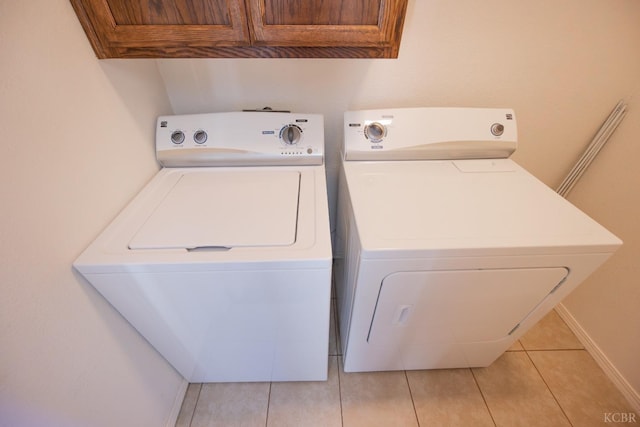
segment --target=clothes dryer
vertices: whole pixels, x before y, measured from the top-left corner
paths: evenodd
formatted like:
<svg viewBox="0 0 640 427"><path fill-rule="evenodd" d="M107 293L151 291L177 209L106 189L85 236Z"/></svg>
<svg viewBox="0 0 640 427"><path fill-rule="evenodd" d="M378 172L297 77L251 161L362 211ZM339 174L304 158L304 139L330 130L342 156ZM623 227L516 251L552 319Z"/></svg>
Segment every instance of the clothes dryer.
<svg viewBox="0 0 640 427"><path fill-rule="evenodd" d="M336 259L335 267L340 333L345 372L473 367L488 366L622 245L620 240L507 157L517 148L516 116L510 109L417 108L356 111L345 113L343 158L339 189Z"/></svg>
<svg viewBox="0 0 640 427"><path fill-rule="evenodd" d="M74 263L75 267L185 379L191 382L217 382L323 380L327 378L331 270L331 251L325 175L323 119L321 115L262 112L235 112L158 117L156 143L157 158L163 168Z"/></svg>

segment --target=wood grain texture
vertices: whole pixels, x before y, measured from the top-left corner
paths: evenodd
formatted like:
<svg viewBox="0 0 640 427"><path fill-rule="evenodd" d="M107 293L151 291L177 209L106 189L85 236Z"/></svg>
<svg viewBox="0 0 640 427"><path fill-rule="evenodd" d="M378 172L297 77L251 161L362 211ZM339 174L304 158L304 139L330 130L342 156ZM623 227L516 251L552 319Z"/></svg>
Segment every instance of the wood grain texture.
<svg viewBox="0 0 640 427"><path fill-rule="evenodd" d="M91 45L95 53L97 58L107 58L109 53L104 47L101 37L98 33L94 24L86 9L79 0L71 0L72 6Z"/></svg>
<svg viewBox="0 0 640 427"><path fill-rule="evenodd" d="M407 0L128 0L70 0L88 38L98 58L264 58L395 58L398 54ZM287 24L269 24L269 19ZM267 5L270 10L271 19L267 17Z"/></svg>
<svg viewBox="0 0 640 427"><path fill-rule="evenodd" d="M139 0L135 1L127 0L106 0L117 25L229 25L230 21L228 11L224 2L220 2L205 0Z"/></svg>
<svg viewBox="0 0 640 427"><path fill-rule="evenodd" d="M154 11L156 17L150 18L150 11L143 12L141 7L153 0L132 0L135 6L130 5L124 0L70 0L98 58L115 58L122 57L120 52L129 48L141 49L150 48L158 49L162 47L173 48L186 45L215 47L222 46L236 47L250 45L248 23L244 0L205 0L208 4L208 11L202 15L210 22L206 24L166 24L180 16L184 17L198 13L198 3L193 3L189 0L181 0L183 7L174 1L172 8ZM125 19L125 23L152 19L165 22L165 24L118 24L117 19ZM111 1L114 7L121 7L115 16L107 1ZM156 0L167 4L172 2L168 0ZM192 9L189 11L180 11L180 7ZM211 23L222 18L221 23ZM166 57L171 57L168 49Z"/></svg>
<svg viewBox="0 0 640 427"><path fill-rule="evenodd" d="M200 47L188 45L181 46L159 47L124 47L115 49L114 58L342 58L365 59L369 58L386 59L394 58L392 48L359 47L271 47L265 46L257 47L253 46L247 47Z"/></svg>
<svg viewBox="0 0 640 427"><path fill-rule="evenodd" d="M274 6L273 2L278 1L282 3L280 7L287 5L302 8L309 0L293 0L289 2L285 0L246 0L250 14L250 23L254 45L283 46L369 46L390 47L399 46L402 28L406 11L407 0L376 0L378 17L372 25L363 21L356 25L320 24L269 24L267 9ZM360 10L371 3L367 1L353 10ZM347 8L345 13L352 13L352 9ZM353 4L358 4L361 0L355 0ZM289 10L290 14L300 10ZM343 0L337 0L341 5Z"/></svg>
<svg viewBox="0 0 640 427"><path fill-rule="evenodd" d="M378 25L380 0L264 0L264 21L266 25Z"/></svg>

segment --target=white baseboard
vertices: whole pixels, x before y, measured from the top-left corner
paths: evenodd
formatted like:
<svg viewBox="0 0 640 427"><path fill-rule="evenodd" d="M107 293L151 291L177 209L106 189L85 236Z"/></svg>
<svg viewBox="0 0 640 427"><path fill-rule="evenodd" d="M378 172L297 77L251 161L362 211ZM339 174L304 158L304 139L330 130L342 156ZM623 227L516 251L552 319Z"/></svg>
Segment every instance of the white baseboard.
<svg viewBox="0 0 640 427"><path fill-rule="evenodd" d="M561 303L555 307L556 312L565 322L607 376L614 384L629 402L636 413L640 415L640 393L631 386L587 333L563 304Z"/></svg>
<svg viewBox="0 0 640 427"><path fill-rule="evenodd" d="M189 384L184 378L178 390L170 413L166 423L164 427L175 427L182 405Z"/></svg>

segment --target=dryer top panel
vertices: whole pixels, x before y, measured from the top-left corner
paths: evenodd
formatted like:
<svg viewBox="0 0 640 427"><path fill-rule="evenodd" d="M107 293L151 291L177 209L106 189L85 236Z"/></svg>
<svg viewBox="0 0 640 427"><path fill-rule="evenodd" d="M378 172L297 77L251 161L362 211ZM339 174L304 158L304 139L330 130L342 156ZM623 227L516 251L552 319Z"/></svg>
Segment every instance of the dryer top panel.
<svg viewBox="0 0 640 427"><path fill-rule="evenodd" d="M156 153L159 164L169 167L215 166L268 166L291 165L323 165L324 143L323 115L270 112L229 112L219 113L161 116L157 119L156 134Z"/></svg>
<svg viewBox="0 0 640 427"><path fill-rule="evenodd" d="M510 159L474 159L466 160L344 162L345 179L363 249L363 257L414 256L465 256L571 253L613 252L621 243L615 236L526 171Z"/></svg>
<svg viewBox="0 0 640 427"><path fill-rule="evenodd" d="M515 115L511 109L481 108L398 108L400 109L367 110L346 112L344 118L344 160L406 160L439 159L495 158L507 158L515 151L517 143L517 131Z"/></svg>

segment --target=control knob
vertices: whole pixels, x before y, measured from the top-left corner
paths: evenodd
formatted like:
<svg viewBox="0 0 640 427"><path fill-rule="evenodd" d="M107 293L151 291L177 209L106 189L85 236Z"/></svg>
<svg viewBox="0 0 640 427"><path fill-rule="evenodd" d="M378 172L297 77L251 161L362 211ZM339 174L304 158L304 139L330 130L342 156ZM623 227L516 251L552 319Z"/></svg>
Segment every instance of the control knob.
<svg viewBox="0 0 640 427"><path fill-rule="evenodd" d="M280 137L285 144L290 145L294 145L301 141L302 134L302 130L299 126L292 124L288 124L283 127L280 131Z"/></svg>
<svg viewBox="0 0 640 427"><path fill-rule="evenodd" d="M177 145L179 145L183 143L185 139L185 137L184 133L180 130L175 130L171 135L171 142Z"/></svg>
<svg viewBox="0 0 640 427"><path fill-rule="evenodd" d="M204 144L207 140L208 136L205 130L199 130L195 132L193 136L194 140L197 144Z"/></svg>
<svg viewBox="0 0 640 427"><path fill-rule="evenodd" d="M491 127L491 133L495 136L501 136L504 132L505 129L503 124L499 123L494 123Z"/></svg>
<svg viewBox="0 0 640 427"><path fill-rule="evenodd" d="M376 143L381 141L386 135L386 127L382 124L378 122L373 122L365 126L364 132L366 137L372 142Z"/></svg>

